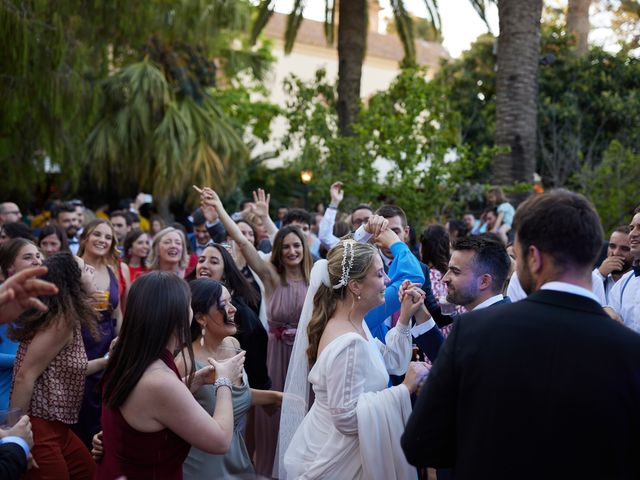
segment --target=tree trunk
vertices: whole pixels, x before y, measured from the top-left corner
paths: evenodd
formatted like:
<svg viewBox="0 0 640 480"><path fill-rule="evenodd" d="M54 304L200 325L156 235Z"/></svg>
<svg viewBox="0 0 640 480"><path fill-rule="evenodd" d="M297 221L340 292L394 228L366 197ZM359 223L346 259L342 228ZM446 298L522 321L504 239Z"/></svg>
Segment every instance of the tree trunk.
<svg viewBox="0 0 640 480"><path fill-rule="evenodd" d="M543 0L500 0L498 4L500 33L498 41L496 87L496 146L510 148L510 152L497 155L493 165L493 181L499 185L508 185L515 181L532 182L536 163L535 159L536 145L537 114L538 74L540 43L540 23Z"/></svg>
<svg viewBox="0 0 640 480"><path fill-rule="evenodd" d="M338 49L339 66L338 71L338 96L337 109L340 134L347 136L353 134L352 125L356 120L359 112L360 104L360 92L362 69L366 45L367 27L367 0L349 0L339 2Z"/></svg>
<svg viewBox="0 0 640 480"><path fill-rule="evenodd" d="M588 52L588 36L590 31L589 14L589 9L591 4L591 0L568 0L567 24L566 27L568 33L574 36L575 50L577 55L582 56Z"/></svg>

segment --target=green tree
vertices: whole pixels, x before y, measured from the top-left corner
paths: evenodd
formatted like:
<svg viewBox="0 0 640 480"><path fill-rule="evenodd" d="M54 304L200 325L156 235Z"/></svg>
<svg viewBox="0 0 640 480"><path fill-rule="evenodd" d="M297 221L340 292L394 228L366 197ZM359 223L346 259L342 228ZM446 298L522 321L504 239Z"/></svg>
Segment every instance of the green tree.
<svg viewBox="0 0 640 480"><path fill-rule="evenodd" d="M246 128L234 128L211 92L241 88L233 80L241 75L245 84L261 79L272 60L268 45L258 49L249 46L247 33L253 7L248 1L208 0L129 2L86 3L72 0L64 3L7 1L0 4L3 45L11 45L10 54L1 61L0 96L2 104L0 135L0 165L9 164L19 181L6 186L5 191L26 191L45 176L40 157L48 156L61 167L63 177L76 184L90 161L92 177L101 183L124 188L134 185L154 190L160 196L176 195L187 182L185 173L196 169L200 176L197 180L233 179L247 157L247 150L242 141ZM137 176L123 174L135 169ZM14 131L25 131L25 136L16 135Z"/></svg>
<svg viewBox="0 0 640 480"><path fill-rule="evenodd" d="M333 107L336 96L334 88L327 82L324 71L319 71L313 82L306 83L294 77L286 81L291 101L287 112L290 128L283 144L284 149L294 144L300 146L294 161L295 168L309 168L322 175L316 175L316 200L322 199L332 182L338 179L343 180L348 195L346 206L366 201L396 203L404 209L412 221L441 220L448 216L461 213L467 202L482 194L482 188L474 187L474 180L487 165L494 152L491 148L473 152L460 141L459 118L449 105L450 90L435 82L428 82L422 69L413 68L403 70L388 89L375 95L361 112L352 137L343 137L339 133L337 116ZM388 166L388 173L381 179L375 164Z"/></svg>
<svg viewBox="0 0 640 480"><path fill-rule="evenodd" d="M590 169L585 165L580 173L581 180L584 184L584 191L597 208L606 233L619 225L627 223L633 210L638 205L637 186L640 181L640 154L626 148L615 139L605 152L603 161L594 169Z"/></svg>

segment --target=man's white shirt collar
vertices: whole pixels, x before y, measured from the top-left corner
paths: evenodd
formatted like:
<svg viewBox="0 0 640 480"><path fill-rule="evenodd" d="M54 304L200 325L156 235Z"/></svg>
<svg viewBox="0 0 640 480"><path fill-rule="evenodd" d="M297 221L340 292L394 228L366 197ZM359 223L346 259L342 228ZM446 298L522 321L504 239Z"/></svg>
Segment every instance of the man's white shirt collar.
<svg viewBox="0 0 640 480"><path fill-rule="evenodd" d="M541 286L539 290L551 290L563 292L578 295L589 298L595 301L599 304L601 303L597 296L591 291L582 287L572 284L564 282L558 281L551 281L553 282L548 282Z"/></svg>
<svg viewBox="0 0 640 480"><path fill-rule="evenodd" d="M504 296L501 294L499 294L489 298L481 303L475 307L472 311L480 310L481 309L486 308L504 299Z"/></svg>

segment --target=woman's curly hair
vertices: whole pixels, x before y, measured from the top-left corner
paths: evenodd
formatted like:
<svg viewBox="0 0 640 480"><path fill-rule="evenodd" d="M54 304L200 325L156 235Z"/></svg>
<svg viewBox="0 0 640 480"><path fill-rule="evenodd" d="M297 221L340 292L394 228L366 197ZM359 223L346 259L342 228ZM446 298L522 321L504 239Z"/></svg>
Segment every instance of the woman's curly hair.
<svg viewBox="0 0 640 480"><path fill-rule="evenodd" d="M82 283L82 273L80 267L72 254L68 252L60 252L46 259L42 266L48 267L48 272L40 278L56 285L59 291L56 295L38 297L48 309L47 313L32 309L22 314L10 328L9 335L14 341L25 341L34 337L36 333L50 326L53 322L61 319L74 327L78 323L89 331L93 337L98 337L97 324L98 315L90 303L90 297L84 289Z"/></svg>

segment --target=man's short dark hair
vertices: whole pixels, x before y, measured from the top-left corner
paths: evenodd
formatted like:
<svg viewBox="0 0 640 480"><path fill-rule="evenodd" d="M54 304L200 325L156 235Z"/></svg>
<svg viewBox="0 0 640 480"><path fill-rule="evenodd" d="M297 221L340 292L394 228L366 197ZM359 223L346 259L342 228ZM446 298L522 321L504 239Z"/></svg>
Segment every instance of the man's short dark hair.
<svg viewBox="0 0 640 480"><path fill-rule="evenodd" d="M193 212L192 217L192 222L194 227L199 226L205 225L206 223L206 219L203 212L201 208L198 208Z"/></svg>
<svg viewBox="0 0 640 480"><path fill-rule="evenodd" d="M370 205L366 204L360 204L351 210L351 214L358 210L363 209L369 210L372 214L373 213L373 209Z"/></svg>
<svg viewBox="0 0 640 480"><path fill-rule="evenodd" d="M526 259L529 246L535 246L542 252L551 255L557 267L562 271L568 267L591 268L599 252L603 242L603 230L597 212L584 196L564 189L560 189L532 196L520 205L516 212L513 223L513 229L522 253Z"/></svg>
<svg viewBox="0 0 640 480"><path fill-rule="evenodd" d="M493 278L492 291L497 294L502 292L508 278L511 267L511 260L507 253L504 243L495 235L489 234L483 234L475 236L459 238L453 247L453 250L464 251L475 251L474 264L474 271L477 276L487 273Z"/></svg>
<svg viewBox="0 0 640 480"><path fill-rule="evenodd" d="M640 205L639 205L634 209L633 213L634 215L640 213Z"/></svg>
<svg viewBox="0 0 640 480"><path fill-rule="evenodd" d="M34 242L31 229L27 225L20 221L10 222L3 224L0 228L5 234L9 239L21 238L29 240Z"/></svg>
<svg viewBox="0 0 640 480"><path fill-rule="evenodd" d="M402 208L395 205L386 204L380 207L375 213L383 218L388 219L398 216L401 218L401 223L403 227L407 226L407 218L405 213Z"/></svg>
<svg viewBox="0 0 640 480"><path fill-rule="evenodd" d="M125 219L126 226L131 226L132 224L132 218L127 214L130 212L123 210L115 210L117 211L113 211L110 215L110 218L117 217L121 217Z"/></svg>
<svg viewBox="0 0 640 480"><path fill-rule="evenodd" d="M294 222L311 225L312 217L310 213L303 209L298 208L294 208L288 210L288 211L282 220L282 225L286 226Z"/></svg>
<svg viewBox="0 0 640 480"><path fill-rule="evenodd" d="M70 202L62 202L57 204L53 207L51 212L52 218L57 219L60 213L75 213L76 209L74 205Z"/></svg>
<svg viewBox="0 0 640 480"><path fill-rule="evenodd" d="M617 227L612 230L612 234L617 232L618 233L628 234L627 235L631 232L631 227L628 225L622 225Z"/></svg>

